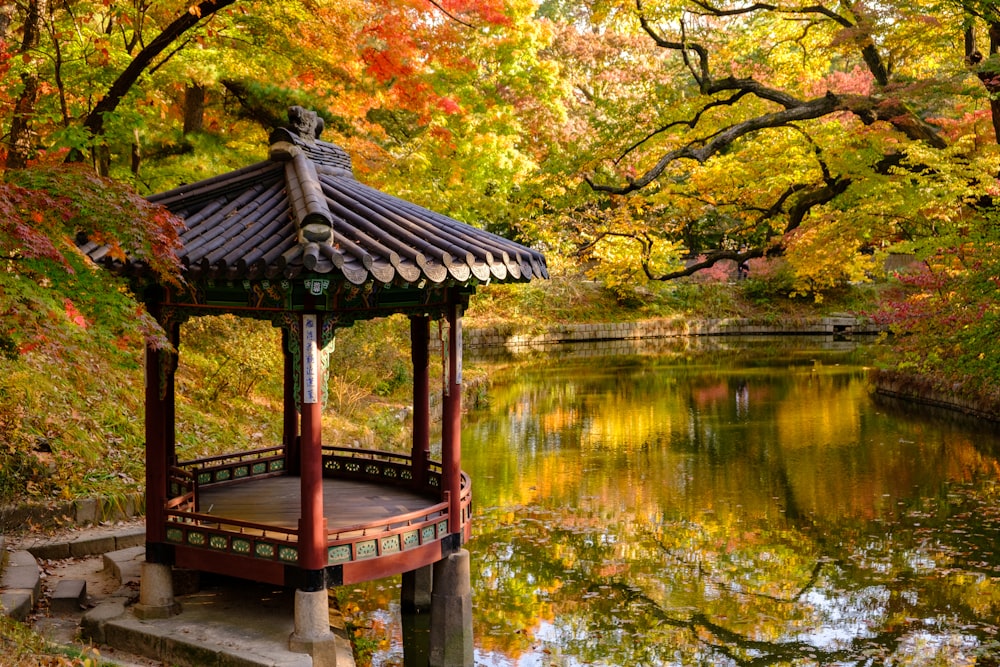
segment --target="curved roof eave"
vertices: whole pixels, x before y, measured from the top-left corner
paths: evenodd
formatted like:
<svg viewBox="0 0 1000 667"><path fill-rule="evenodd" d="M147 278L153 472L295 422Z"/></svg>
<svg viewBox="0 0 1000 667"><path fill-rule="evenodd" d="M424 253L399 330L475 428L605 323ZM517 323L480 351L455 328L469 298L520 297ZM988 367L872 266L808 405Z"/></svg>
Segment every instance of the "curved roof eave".
<svg viewBox="0 0 1000 667"><path fill-rule="evenodd" d="M248 280L317 273L358 286L370 282L408 286L523 281L548 277L545 257L538 251L361 184L353 178L349 156L343 149L299 129L282 129L272 133L269 159L234 171L150 196L149 201L161 204L183 220L178 254L187 280ZM144 265L111 259L107 246L85 243L80 248L94 260L125 273L142 273Z"/></svg>

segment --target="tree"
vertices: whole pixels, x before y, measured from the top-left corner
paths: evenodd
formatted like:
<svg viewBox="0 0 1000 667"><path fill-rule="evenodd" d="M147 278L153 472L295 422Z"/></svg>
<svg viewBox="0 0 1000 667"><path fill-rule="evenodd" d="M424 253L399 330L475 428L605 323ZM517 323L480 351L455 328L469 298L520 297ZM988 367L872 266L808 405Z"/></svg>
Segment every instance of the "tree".
<svg viewBox="0 0 1000 667"><path fill-rule="evenodd" d="M121 240L166 238L165 218L133 201L131 225L119 219L101 221L102 211L89 205L95 185L124 193L109 182L82 178L80 170L68 170L56 180L49 166L90 158L91 169L143 192L160 191L261 159L268 131L286 122L286 110L293 103L317 109L327 123L326 139L343 144L353 156L359 178L477 223L498 217L497 200L533 170L532 139L523 132L523 117L559 114L546 89L554 85L554 71L536 60L547 36L531 19L531 2L430 2L423 0L303 4L204 0L196 4L166 3L128 5L81 0L60 3L32 0L22 5L8 4L0 14L0 97L3 103L5 186L1 203L13 217L0 230L7 277L38 285L72 269L67 241L82 229L98 239L121 233ZM20 311L22 300L6 299L6 314L25 338L33 337L31 311ZM0 278L0 301L18 290ZM45 259L45 267L28 264Z"/></svg>
<svg viewBox="0 0 1000 667"><path fill-rule="evenodd" d="M109 252L147 264L164 283L176 283L179 263L174 253L177 246L177 221L162 208L154 206L125 187L76 166L11 171L0 185L0 276L0 356L12 359L22 352L41 348L72 363L72 344L97 321L96 335L130 340L140 333L156 345L168 344L152 318L128 296L117 278L92 266L77 249L76 241L86 239L109 244Z"/></svg>
<svg viewBox="0 0 1000 667"><path fill-rule="evenodd" d="M72 362L77 356L69 352L80 338L126 338L140 334L155 344L165 344L158 327L127 294L114 277L87 265L75 247L83 239L109 243L110 251L148 264L163 282L176 282L179 265L175 256L177 221L121 183L113 182L86 169L56 166L69 147L73 156L90 147L100 173L108 173L110 151L105 129L116 119L117 108L156 59L208 14L230 4L232 0L207 1L184 10L149 40L148 27L161 17L148 5L122 6L85 2L56 4L41 0L31 0L23 6L6 5L0 33L0 71L3 75L0 96L10 103L7 121L4 180L0 185L0 264L0 310L3 314L0 347L8 358L38 348ZM10 37L19 30L23 38L14 52L7 51ZM123 64L116 73L111 62Z"/></svg>
<svg viewBox="0 0 1000 667"><path fill-rule="evenodd" d="M81 147L97 141L90 146L99 149L105 145L103 139L108 121L140 79L171 58L174 50L182 48L186 33L236 0L209 0L187 7L174 5L176 13L169 22L170 11L140 4L129 8L101 3L79 2L56 5L43 0L30 0L20 15L10 12L11 19L20 19L22 66L15 71L22 83L11 119L7 145L6 168L24 168L34 153L32 135L36 132L34 118L44 117L48 109L40 108L39 89L44 88L58 105L58 113L53 115L65 130L73 129L82 110L83 117L75 131L64 137L74 151L71 158L78 161ZM107 154L97 149L95 159L103 175L108 173ZM123 66L114 74L113 58ZM158 33L155 26L164 23ZM42 44L43 34L49 41Z"/></svg>
<svg viewBox="0 0 1000 667"><path fill-rule="evenodd" d="M577 121L585 124L578 165L596 198L586 205L599 213L582 222L563 218L583 258L604 258L611 244L630 248L614 254L652 280L671 280L728 260L783 255L795 268L801 290L819 290L877 268L870 251L899 241L927 238L971 224L979 207L988 206L998 167L991 111L995 42L979 45L973 27L986 25L999 36L991 3L887 2L784 3L639 0L636 4L590 2L591 14L562 16L564 45L589 40L605 47L630 39L611 63L592 47L592 72L577 66ZM643 215L621 225L621 198L640 198ZM601 88L587 85L599 68ZM605 272L622 271L624 264L612 262ZM630 75L629 68L641 69L641 79ZM992 55L976 55L981 47Z"/></svg>

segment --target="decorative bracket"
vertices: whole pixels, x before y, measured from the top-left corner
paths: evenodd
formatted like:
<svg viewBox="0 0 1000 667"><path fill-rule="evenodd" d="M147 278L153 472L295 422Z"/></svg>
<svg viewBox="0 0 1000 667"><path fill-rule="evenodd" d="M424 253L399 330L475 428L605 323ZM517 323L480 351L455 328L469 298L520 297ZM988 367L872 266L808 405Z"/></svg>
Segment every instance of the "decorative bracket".
<svg viewBox="0 0 1000 667"><path fill-rule="evenodd" d="M287 348L292 357L294 386L296 406L301 409L304 387L311 386L312 390L305 402L320 402L324 407L328 399L329 357L335 348L335 337L338 318L329 314L308 314L300 316L289 313L284 313L273 322L288 331Z"/></svg>

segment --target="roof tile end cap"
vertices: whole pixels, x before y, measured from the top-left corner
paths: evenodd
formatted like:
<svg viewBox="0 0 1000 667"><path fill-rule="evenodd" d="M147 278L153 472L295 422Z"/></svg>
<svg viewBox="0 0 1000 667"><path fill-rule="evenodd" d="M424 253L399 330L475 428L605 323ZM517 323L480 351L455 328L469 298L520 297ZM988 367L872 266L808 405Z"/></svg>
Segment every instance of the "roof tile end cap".
<svg viewBox="0 0 1000 667"><path fill-rule="evenodd" d="M288 141L276 141L270 144L269 157L272 161L279 162L286 162L291 160L297 155L303 153L301 149L293 143Z"/></svg>

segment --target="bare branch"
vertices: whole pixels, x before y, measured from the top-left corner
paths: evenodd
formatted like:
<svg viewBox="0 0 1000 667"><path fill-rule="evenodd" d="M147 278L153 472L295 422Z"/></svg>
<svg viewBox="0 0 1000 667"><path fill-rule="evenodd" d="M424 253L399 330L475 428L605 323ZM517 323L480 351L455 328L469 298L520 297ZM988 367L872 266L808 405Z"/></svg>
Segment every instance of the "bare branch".
<svg viewBox="0 0 1000 667"><path fill-rule="evenodd" d="M644 137L627 148L613 163L617 164L629 154L640 146L654 137L675 127L681 125L685 125L694 130L702 115L713 108L721 106L729 106L737 102L749 92L747 91L739 91L730 97L722 100L715 100L707 104L698 111L693 118L686 120L677 120L659 128L649 133Z"/></svg>
<svg viewBox="0 0 1000 667"><path fill-rule="evenodd" d="M446 10L440 3L435 0L426 0L447 17L463 26L471 29L475 29L475 26L458 18Z"/></svg>
<svg viewBox="0 0 1000 667"><path fill-rule="evenodd" d="M636 5L639 16L640 24L643 29L654 41L661 48L680 51L685 62L699 86L703 87L710 79L710 75L707 48L697 43L691 43L686 40L686 33L682 22L682 42L669 41L661 35L651 26L643 12L641 0L636 0ZM689 60L688 51L693 51L698 55L699 65L697 71Z"/></svg>
<svg viewBox="0 0 1000 667"><path fill-rule="evenodd" d="M731 85L748 85L756 95L759 91L775 93L775 99L788 99L790 106L783 110L754 117L732 125L715 134L708 140L700 139L666 153L656 164L640 177L630 180L623 186L597 184L589 175L584 179L594 190L616 194L627 194L643 188L662 175L669 165L680 160L690 159L703 163L729 146L736 140L763 130L787 126L795 121L812 120L840 111L852 113L868 126L880 120L887 122L909 138L922 141L935 148L943 149L947 145L933 126L919 118L900 101L857 95L838 95L828 92L825 96L791 105L794 98L766 88L750 80L730 80Z"/></svg>

